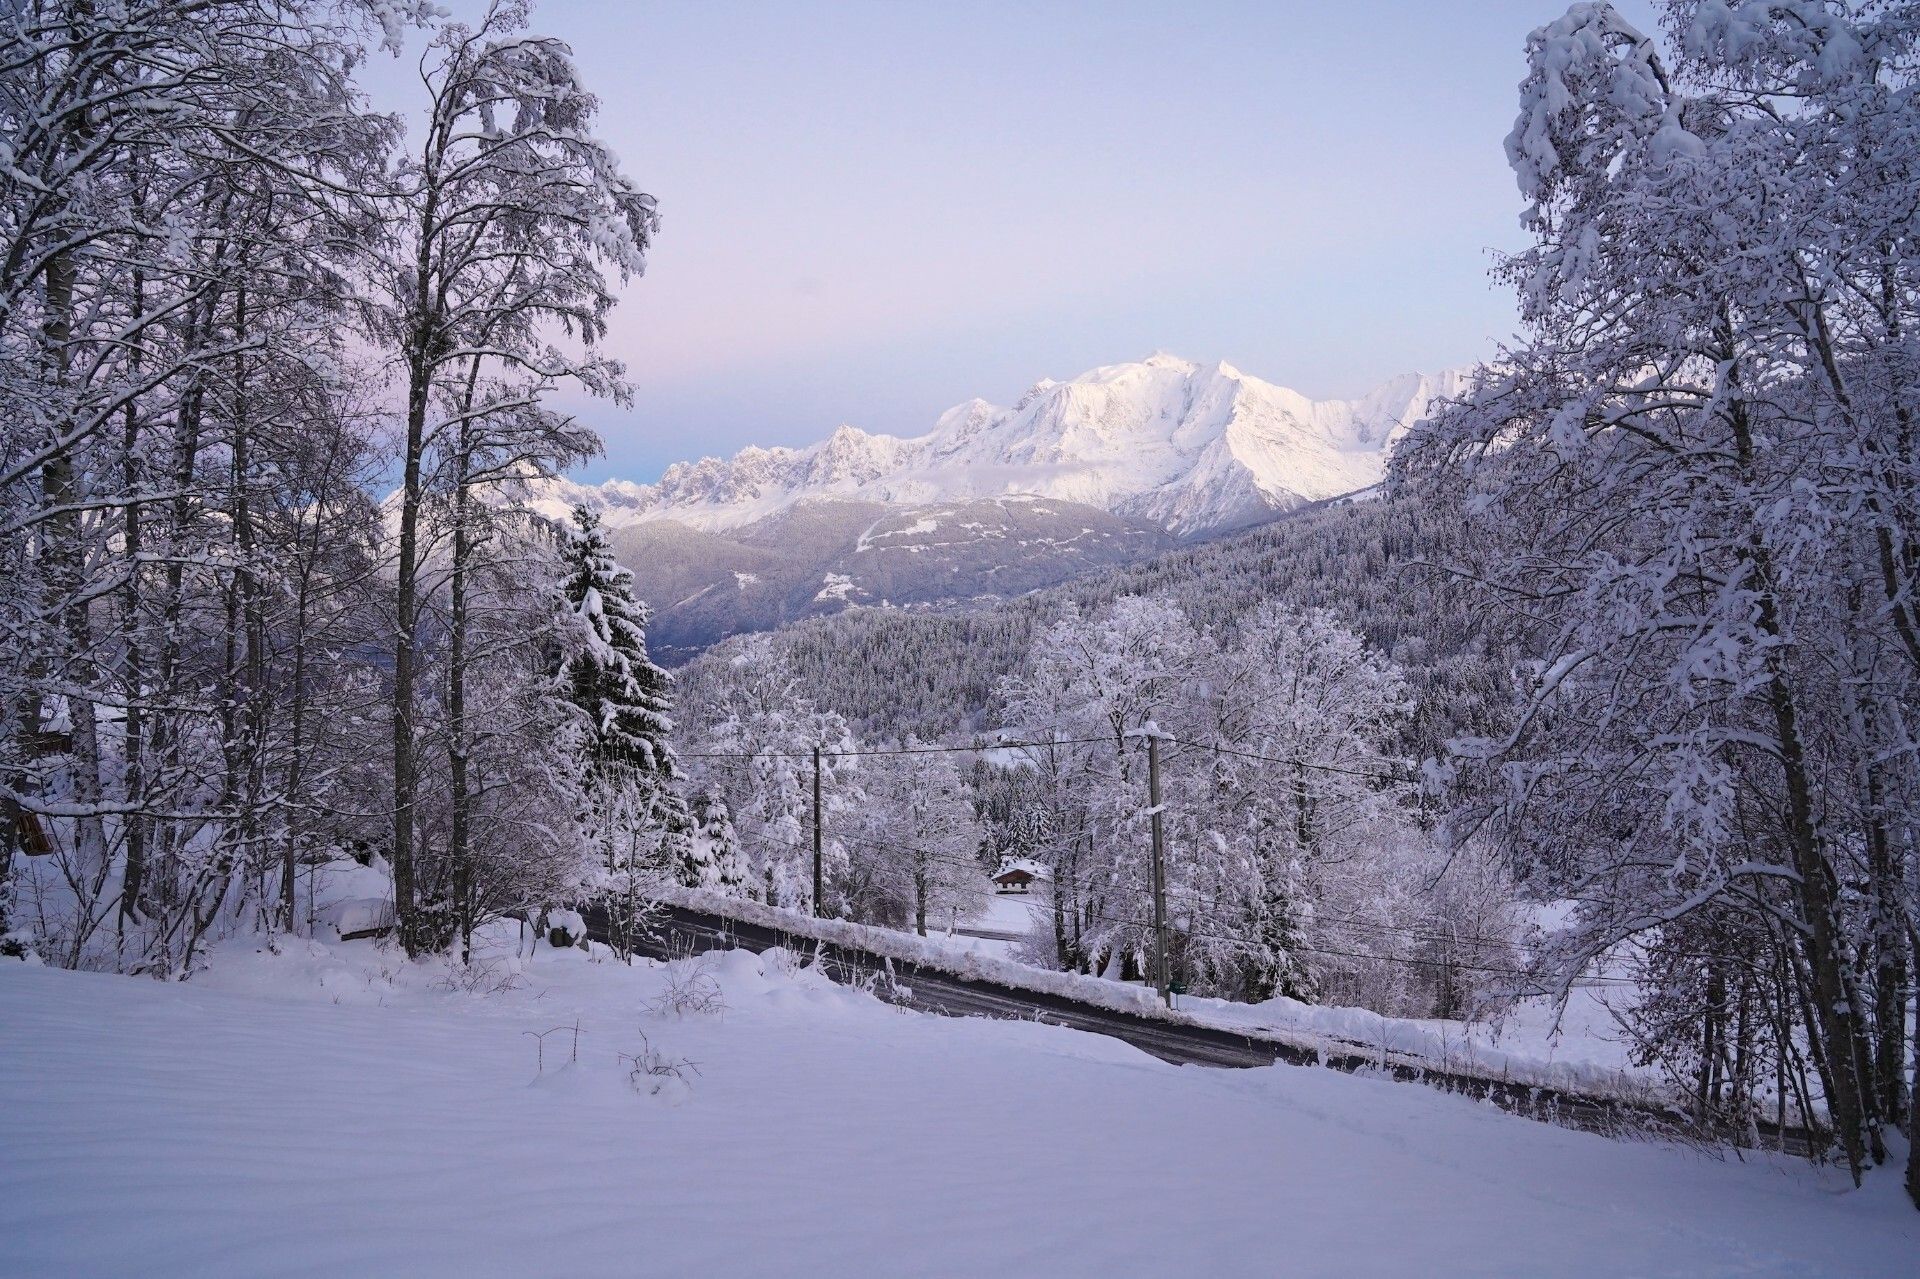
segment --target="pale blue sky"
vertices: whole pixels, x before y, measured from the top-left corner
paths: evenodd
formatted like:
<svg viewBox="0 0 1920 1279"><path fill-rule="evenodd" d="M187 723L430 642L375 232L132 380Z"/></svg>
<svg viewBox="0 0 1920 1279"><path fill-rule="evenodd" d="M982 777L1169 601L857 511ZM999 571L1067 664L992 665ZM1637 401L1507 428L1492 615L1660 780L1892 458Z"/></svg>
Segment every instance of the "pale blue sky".
<svg viewBox="0 0 1920 1279"><path fill-rule="evenodd" d="M1520 201L1502 157L1528 30L1562 12L1565 0L1352 0L1346 3L724 3L544 0L535 26L572 42L586 81L604 99L602 133L643 188L659 197L664 223L648 269L614 317L611 347L628 362L638 398L632 412L584 404L609 451L587 474L652 480L668 462L760 443L806 443L846 420L867 429L916 435L945 407L976 394L1005 403L1033 381L1165 350L1202 360L1222 359L1315 396L1357 394L1398 371L1471 363L1513 331L1511 300L1488 280L1489 249L1517 247Z"/></svg>

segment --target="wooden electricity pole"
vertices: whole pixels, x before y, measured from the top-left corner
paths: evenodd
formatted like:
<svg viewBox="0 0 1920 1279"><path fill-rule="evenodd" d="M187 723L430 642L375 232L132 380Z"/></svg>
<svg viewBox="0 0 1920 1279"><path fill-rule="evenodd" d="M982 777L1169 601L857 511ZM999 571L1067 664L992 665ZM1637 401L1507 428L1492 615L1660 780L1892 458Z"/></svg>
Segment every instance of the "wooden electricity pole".
<svg viewBox="0 0 1920 1279"><path fill-rule="evenodd" d="M821 748L817 745L813 748L812 809L813 898L813 912L816 917L823 917L823 865L822 861L823 839L821 764Z"/></svg>
<svg viewBox="0 0 1920 1279"><path fill-rule="evenodd" d="M1154 944L1156 980L1161 997L1168 1007L1173 1006L1166 940L1165 872L1161 780L1157 728L1148 734L1149 791L1152 857L1152 882L1154 898Z"/></svg>

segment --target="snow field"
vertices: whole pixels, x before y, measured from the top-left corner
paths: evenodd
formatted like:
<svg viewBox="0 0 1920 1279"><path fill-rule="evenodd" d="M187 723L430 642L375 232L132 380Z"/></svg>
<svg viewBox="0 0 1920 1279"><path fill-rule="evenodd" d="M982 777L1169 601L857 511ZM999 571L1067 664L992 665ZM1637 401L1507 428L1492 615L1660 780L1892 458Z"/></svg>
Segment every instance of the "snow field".
<svg viewBox="0 0 1920 1279"><path fill-rule="evenodd" d="M1738 1164L1667 1146L1620 1143L1537 1124L1421 1088L1292 1067L1242 1072L1170 1067L1115 1041L1048 1026L910 1014L826 981L781 952L629 967L573 950L516 957L509 925L471 981L367 944L290 943L282 954L233 943L187 985L0 964L0 1273L11 1275L1047 1274L1911 1274L1920 1225L1890 1172L1855 1194L1837 1172L1765 1157ZM685 1090L635 1091L625 1059L650 1045L663 1059L696 1063ZM725 1010L677 1017L651 1010L696 970L718 985ZM546 1072L537 1076L530 1035L562 1025L545 1039ZM577 1019L579 1061L566 1063Z"/></svg>

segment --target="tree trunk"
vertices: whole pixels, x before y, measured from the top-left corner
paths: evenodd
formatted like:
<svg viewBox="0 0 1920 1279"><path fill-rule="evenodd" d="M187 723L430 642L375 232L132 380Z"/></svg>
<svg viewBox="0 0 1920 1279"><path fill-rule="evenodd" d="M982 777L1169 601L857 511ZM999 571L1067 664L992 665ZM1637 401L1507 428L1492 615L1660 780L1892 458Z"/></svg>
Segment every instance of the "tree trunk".
<svg viewBox="0 0 1920 1279"><path fill-rule="evenodd" d="M141 592L140 561L143 548L143 516L139 492L143 479L137 456L139 421L137 405L130 401L123 411L122 484L124 490L123 535L127 565L122 600L127 698L123 752L122 788L130 809L123 819L124 864L120 900L119 928L142 919L140 904L145 868L148 818L140 811L144 801L145 783L142 770L146 731L143 700L147 696L141 630ZM144 314L144 272L136 267L131 280L133 315ZM133 370L140 368L140 346L133 343L129 357ZM142 208L136 198L136 212Z"/></svg>
<svg viewBox="0 0 1920 1279"><path fill-rule="evenodd" d="M259 552L251 491L254 449L248 362L244 353L235 356L235 390L232 453L232 522L238 558L234 587L241 620L242 658L234 673L237 681L233 693L239 704L237 845L243 882L257 881L263 873L259 859L260 823L263 816L267 712L265 657L265 615L259 571ZM235 305L235 336L243 341L251 334L250 293L244 285L237 291ZM243 280L249 267L244 256L239 263Z"/></svg>
<svg viewBox="0 0 1920 1279"><path fill-rule="evenodd" d="M1786 835L1798 877L1795 888L1805 929L1805 945L1813 979L1812 1013L1824 1041L1831 1086L1827 1100L1834 1127L1856 1184L1863 1175L1867 1156L1868 1128L1874 1124L1870 1062L1860 1059L1859 1002L1851 990L1838 907L1838 885L1814 816L1813 791L1792 692L1779 647L1766 656L1768 706L1771 710L1786 795ZM1778 642L1786 640L1773 591L1775 579L1769 552L1756 527L1748 536L1747 558L1759 582L1755 601L1757 630ZM1734 393L1727 410L1743 473L1751 473L1755 456L1746 404L1739 396L1738 363L1730 359L1729 383Z"/></svg>
<svg viewBox="0 0 1920 1279"><path fill-rule="evenodd" d="M1869 1063L1861 1061L1857 1001L1852 999L1842 944L1842 922L1838 916L1837 886L1814 822L1810 786L1792 699L1782 678L1776 673L1768 691L1775 718L1788 801L1789 838L1799 879L1796 889L1806 930L1806 951L1813 978L1813 1011L1825 1043L1831 1090L1827 1100L1836 1133L1857 1184L1867 1163L1867 1127L1873 1123ZM1763 594L1760 606L1763 618L1771 622L1772 601Z"/></svg>
<svg viewBox="0 0 1920 1279"><path fill-rule="evenodd" d="M468 630L467 574L472 542L469 531L468 478L470 471L470 414L478 363L476 359L461 408L454 481L452 559L450 589L450 641L448 694L450 818L448 851L453 874L453 890L461 935L462 963L470 961L474 911L469 819L468 754L465 687Z"/></svg>
<svg viewBox="0 0 1920 1279"><path fill-rule="evenodd" d="M288 756L284 783L288 805L298 804L304 779L303 758L308 701L306 675L310 596L309 568L303 566L296 597L291 657ZM298 842L295 829L291 826L283 833L279 893L281 926L290 932L296 931L297 910L296 885Z"/></svg>
<svg viewBox="0 0 1920 1279"><path fill-rule="evenodd" d="M409 361L409 384L396 573L396 628L392 700L393 834L392 861L396 916L400 941L410 957L419 954L422 942L417 922L414 876L414 813L417 785L413 715L416 654L416 601L418 566L418 530L422 501L422 458L431 378L424 330L416 333Z"/></svg>
<svg viewBox="0 0 1920 1279"><path fill-rule="evenodd" d="M1906 1174L1906 1188L1915 1207L1920 1210L1920 1103L1909 1104L1908 1115L1909 1156ZM1912 1067L1916 1081L1920 1081L1920 1033L1911 1038ZM1909 942L1916 954L1920 956L1920 933L1909 927L1908 936Z"/></svg>
<svg viewBox="0 0 1920 1279"><path fill-rule="evenodd" d="M1906 1117L1912 1101L1906 1076L1907 1038L1906 1018L1912 968L1906 945L1906 931L1901 925L1898 886L1883 824L1874 820L1869 834L1876 894L1874 950L1875 1074L1879 1087L1879 1110L1886 1121L1897 1125Z"/></svg>

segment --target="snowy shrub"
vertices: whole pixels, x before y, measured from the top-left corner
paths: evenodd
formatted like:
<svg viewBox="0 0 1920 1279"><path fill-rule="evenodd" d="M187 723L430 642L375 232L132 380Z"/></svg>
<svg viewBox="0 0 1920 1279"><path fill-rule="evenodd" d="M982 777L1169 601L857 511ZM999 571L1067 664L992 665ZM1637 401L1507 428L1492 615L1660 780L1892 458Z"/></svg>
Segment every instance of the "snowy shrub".
<svg viewBox="0 0 1920 1279"><path fill-rule="evenodd" d="M463 963L454 958L445 961L445 970L434 983L440 989L472 994L493 995L520 989L526 984L515 963L501 958L479 958Z"/></svg>
<svg viewBox="0 0 1920 1279"><path fill-rule="evenodd" d="M790 980L808 968L811 962L807 954L785 947L774 947L761 952L759 956L762 974L769 977Z"/></svg>
<svg viewBox="0 0 1920 1279"><path fill-rule="evenodd" d="M661 994L648 1001L646 1007L657 1016L717 1015L725 1011L726 1006L719 983L712 975L710 961L703 959L676 962L663 969L665 983Z"/></svg>
<svg viewBox="0 0 1920 1279"><path fill-rule="evenodd" d="M546 1062L550 1055L558 1062L558 1044L565 1044L568 1065L578 1064L579 1038L584 1033L577 1020L572 1024L552 1027L544 1031L522 1031L523 1036L535 1040L537 1074L544 1074ZM556 1050L549 1051L548 1041L551 1036L556 1042Z"/></svg>
<svg viewBox="0 0 1920 1279"><path fill-rule="evenodd" d="M572 909L551 910L547 915L548 940L552 946L559 949L584 948L587 942L586 924L582 916Z"/></svg>
<svg viewBox="0 0 1920 1279"><path fill-rule="evenodd" d="M644 1032L640 1032L641 1047L635 1054L621 1054L620 1060L630 1065L629 1080L636 1091L674 1101L682 1100L690 1091L690 1076L700 1075L697 1063L685 1058L672 1058L653 1046Z"/></svg>

